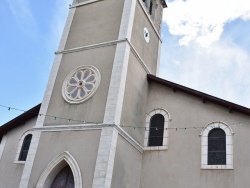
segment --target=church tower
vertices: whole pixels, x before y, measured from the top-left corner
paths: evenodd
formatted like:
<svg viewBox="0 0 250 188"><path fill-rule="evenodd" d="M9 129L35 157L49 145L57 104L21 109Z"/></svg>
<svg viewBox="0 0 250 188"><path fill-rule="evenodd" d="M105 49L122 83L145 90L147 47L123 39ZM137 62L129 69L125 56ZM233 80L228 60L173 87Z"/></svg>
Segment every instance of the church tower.
<svg viewBox="0 0 250 188"><path fill-rule="evenodd" d="M137 151L142 150L144 131L137 129L132 129L128 126L143 126L145 119L148 90L147 74L157 75L159 63L161 40L161 22L163 9L166 5L165 0L75 0L70 8L64 31L58 50L55 54L55 59L36 125L34 129L33 137L21 180L20 188L33 187L50 187L61 170L69 166L73 175L75 188L85 187L100 188L116 188L118 184L122 188L125 179L130 180L131 187L139 188L141 153ZM122 151L127 152L125 160L122 156ZM137 148L136 152L130 148ZM118 165L118 160L122 166Z"/></svg>

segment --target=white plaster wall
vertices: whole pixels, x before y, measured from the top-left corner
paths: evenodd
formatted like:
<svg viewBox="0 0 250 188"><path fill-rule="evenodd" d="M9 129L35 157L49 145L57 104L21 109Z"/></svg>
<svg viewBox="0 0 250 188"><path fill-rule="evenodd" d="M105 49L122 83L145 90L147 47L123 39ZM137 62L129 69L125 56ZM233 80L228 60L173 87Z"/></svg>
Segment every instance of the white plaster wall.
<svg viewBox="0 0 250 188"><path fill-rule="evenodd" d="M8 188L19 187L19 185L21 178L25 162L20 163L16 163L16 157L18 150L20 140L25 132L32 129L35 125L37 117L35 117L25 122L21 123L16 128L11 130L12 131L7 132L7 137L0 162L0 186L1 188L4 184L4 188Z"/></svg>
<svg viewBox="0 0 250 188"><path fill-rule="evenodd" d="M79 166L81 173L82 177L81 178L83 187L92 187L95 166L100 136L101 131L93 129L93 130L75 130L69 131L71 130L59 131L46 131L41 133L40 141L38 147L36 156L30 178L29 187L34 187L36 186L40 176L44 170L47 165L57 156L66 151L70 153L74 158Z"/></svg>
<svg viewBox="0 0 250 188"><path fill-rule="evenodd" d="M201 128L193 128L193 127L206 126L209 122L220 121L230 124L238 122L249 122L249 117L236 112L230 113L228 109L208 102L204 104L201 99L192 96L179 91L173 92L172 89L151 82L149 95L147 110L158 108L165 108L171 115L171 123L169 128L179 128L177 129L169 129L169 141L168 150L162 151L144 151L143 156L141 179L141 188L149 188L153 187L158 188L166 187L164 186L179 188L211 188L223 188L248 187L250 181L248 177L250 166L250 149L246 145L250 140L249 136L250 132L249 124L237 124L231 127L234 133L233 140L234 169L228 170L217 170L201 169L201 137L200 139ZM190 129L183 129L186 127L191 127Z"/></svg>

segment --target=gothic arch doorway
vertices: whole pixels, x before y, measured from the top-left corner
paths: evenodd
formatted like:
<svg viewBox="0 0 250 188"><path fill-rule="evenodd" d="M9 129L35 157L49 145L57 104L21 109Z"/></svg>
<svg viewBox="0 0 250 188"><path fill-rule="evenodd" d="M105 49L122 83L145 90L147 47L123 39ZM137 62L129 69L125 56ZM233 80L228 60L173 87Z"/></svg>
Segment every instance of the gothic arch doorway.
<svg viewBox="0 0 250 188"><path fill-rule="evenodd" d="M82 184L81 175L80 169L76 161L72 155L67 151L65 151L53 159L47 166L41 175L38 181L36 188L82 188ZM59 179L62 179L66 177L67 178L65 182L65 180L63 181Z"/></svg>
<svg viewBox="0 0 250 188"><path fill-rule="evenodd" d="M73 174L69 166L67 164L56 176L53 181L50 187L51 188L74 188L74 179Z"/></svg>

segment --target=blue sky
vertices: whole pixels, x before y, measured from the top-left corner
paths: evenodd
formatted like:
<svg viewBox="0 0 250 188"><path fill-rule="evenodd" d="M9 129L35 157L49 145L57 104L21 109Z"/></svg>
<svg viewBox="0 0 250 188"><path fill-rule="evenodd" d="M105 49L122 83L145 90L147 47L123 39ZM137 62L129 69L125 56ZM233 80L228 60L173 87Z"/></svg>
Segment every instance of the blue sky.
<svg viewBox="0 0 250 188"><path fill-rule="evenodd" d="M219 3L214 0L176 0L168 2L168 8L164 10L162 33L163 42L161 56L160 76L166 79L192 88L250 108L250 101L249 97L250 89L250 44L250 9L248 5L248 0L238 0L237 2L232 0L221 0ZM0 4L0 41L1 47L0 54L1 58L0 63L0 84L2 89L0 91L0 105L8 106L20 109L28 110L29 109L42 101L43 96L53 61L54 53L57 49L68 11L69 4L71 4L71 0L38 1L26 0L3 0ZM7 122L21 113L21 112L0 107L0 124Z"/></svg>

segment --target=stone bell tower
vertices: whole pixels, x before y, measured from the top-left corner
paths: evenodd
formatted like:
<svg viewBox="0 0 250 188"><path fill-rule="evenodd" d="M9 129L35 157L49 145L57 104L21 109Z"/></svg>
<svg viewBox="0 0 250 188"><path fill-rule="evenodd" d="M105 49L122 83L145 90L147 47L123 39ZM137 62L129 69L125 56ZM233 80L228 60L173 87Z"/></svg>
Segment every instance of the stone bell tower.
<svg viewBox="0 0 250 188"><path fill-rule="evenodd" d="M159 55L161 43L160 30L163 8L167 6L164 0L75 0L70 8L64 31L58 50L55 54L55 58L48 84L39 114L43 114L47 116L39 116L35 128L35 138L31 144L32 152L29 152L21 182L20 187L33 187L38 178L40 183L38 187L42 187L44 180L48 186L56 175L66 164L59 162L55 166L55 170L49 171L48 165L52 159L64 153L71 153L80 169L74 171L73 166L69 164L73 172L74 178L77 183L76 188L81 187L104 188L117 187L113 181L116 156L120 143L120 135L129 140L139 151L145 134L124 128L120 125L132 125L139 126L145 120L145 109L147 102L148 85L146 77L147 74L157 74L159 63ZM132 182L132 187L139 187L139 181ZM42 177L35 174L43 171L39 168L45 169ZM140 165L135 165L136 169L140 169ZM43 145L48 142L48 149ZM130 176L128 170L124 174ZM47 154L46 159L41 156ZM131 160L125 162L132 164ZM133 177L139 177L138 173Z"/></svg>
<svg viewBox="0 0 250 188"><path fill-rule="evenodd" d="M163 5L165 6L164 1L156 0L142 0L138 1L134 0L79 0L74 2L70 9L69 15L58 51L56 53L56 58L49 83L51 91L48 95L49 99L48 109L46 113L53 116L64 117L65 119L46 118L44 124L54 125L63 124L77 124L83 122L110 123L121 124L123 106L123 102L125 95L125 86L130 83L127 78L136 80L142 77L149 73L156 74L158 70L160 46L161 42L160 35L160 31ZM81 74L93 74L88 80L84 76L89 76ZM72 119L69 123L68 119Z"/></svg>

